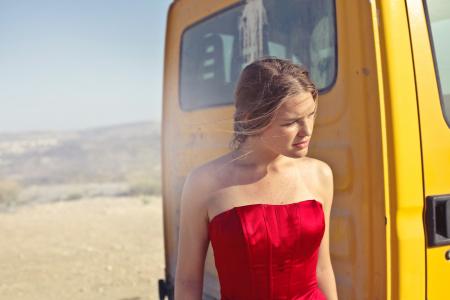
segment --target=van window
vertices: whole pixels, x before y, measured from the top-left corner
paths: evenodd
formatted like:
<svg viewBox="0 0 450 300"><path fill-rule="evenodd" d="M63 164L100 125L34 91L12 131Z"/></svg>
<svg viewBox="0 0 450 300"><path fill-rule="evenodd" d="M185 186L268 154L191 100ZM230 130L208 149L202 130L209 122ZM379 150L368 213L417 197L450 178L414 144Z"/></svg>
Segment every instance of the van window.
<svg viewBox="0 0 450 300"><path fill-rule="evenodd" d="M443 113L449 127L450 127L450 48L450 2L442 0L426 0L427 5L429 29L434 55L436 74L439 86L441 97L441 105Z"/></svg>
<svg viewBox="0 0 450 300"><path fill-rule="evenodd" d="M296 63L305 65L309 69L312 79L322 93L331 87L335 80L337 66L335 16L334 0L254 0L245 1L224 10L196 23L185 30L181 38L180 69L180 105L182 109L187 111L221 105L227 105L233 103L233 92L240 72L245 66L258 57L269 55L290 59Z"/></svg>

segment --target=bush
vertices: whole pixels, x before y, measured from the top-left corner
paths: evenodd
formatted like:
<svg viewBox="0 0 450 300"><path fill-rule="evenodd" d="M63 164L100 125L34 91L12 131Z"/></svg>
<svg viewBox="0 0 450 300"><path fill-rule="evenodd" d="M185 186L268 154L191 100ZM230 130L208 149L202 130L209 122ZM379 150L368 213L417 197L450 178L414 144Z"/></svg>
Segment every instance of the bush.
<svg viewBox="0 0 450 300"><path fill-rule="evenodd" d="M83 194L80 192L73 192L69 193L65 199L65 200L69 201L78 200L82 198L83 198Z"/></svg>

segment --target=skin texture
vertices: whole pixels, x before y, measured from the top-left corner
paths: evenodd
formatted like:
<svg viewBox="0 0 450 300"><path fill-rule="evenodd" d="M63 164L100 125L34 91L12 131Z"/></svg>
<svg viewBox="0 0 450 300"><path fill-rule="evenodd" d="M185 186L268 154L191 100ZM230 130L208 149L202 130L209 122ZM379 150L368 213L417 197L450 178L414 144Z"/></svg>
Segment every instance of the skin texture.
<svg viewBox="0 0 450 300"><path fill-rule="evenodd" d="M248 137L238 150L233 151L197 167L189 173L184 185L181 200L179 243L175 283L175 300L202 299L203 276L206 253L209 244L208 233L208 223L215 216L236 206L259 203L279 204L297 202L303 199L315 199L323 204L325 216L325 232L319 250L317 273L318 285L328 300L338 299L334 273L331 263L329 248L329 232L330 214L333 198L333 172L327 163L307 156L308 147L300 149L292 145L301 141L311 139L313 130L317 107L310 93L306 92L285 99L272 120L271 124L260 135Z"/></svg>

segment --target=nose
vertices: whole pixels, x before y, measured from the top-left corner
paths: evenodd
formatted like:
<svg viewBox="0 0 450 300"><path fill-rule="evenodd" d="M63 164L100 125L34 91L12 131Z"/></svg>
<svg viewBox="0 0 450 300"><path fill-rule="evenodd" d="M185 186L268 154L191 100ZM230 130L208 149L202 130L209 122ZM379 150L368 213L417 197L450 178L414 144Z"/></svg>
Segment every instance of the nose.
<svg viewBox="0 0 450 300"><path fill-rule="evenodd" d="M310 136L312 133L313 125L312 123L304 122L300 128L298 132L297 136Z"/></svg>

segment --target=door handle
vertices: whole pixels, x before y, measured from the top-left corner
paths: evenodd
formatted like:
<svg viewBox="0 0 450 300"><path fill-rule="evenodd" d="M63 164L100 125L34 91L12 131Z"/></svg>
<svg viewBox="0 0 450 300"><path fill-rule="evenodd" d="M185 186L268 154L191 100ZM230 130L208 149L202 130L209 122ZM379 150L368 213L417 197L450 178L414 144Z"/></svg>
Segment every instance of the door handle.
<svg viewBox="0 0 450 300"><path fill-rule="evenodd" d="M435 246L450 245L450 194L443 194L441 195L431 195L426 197L426 222L427 234L428 246Z"/></svg>

